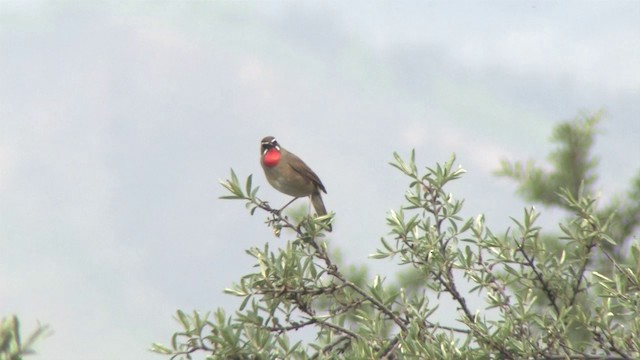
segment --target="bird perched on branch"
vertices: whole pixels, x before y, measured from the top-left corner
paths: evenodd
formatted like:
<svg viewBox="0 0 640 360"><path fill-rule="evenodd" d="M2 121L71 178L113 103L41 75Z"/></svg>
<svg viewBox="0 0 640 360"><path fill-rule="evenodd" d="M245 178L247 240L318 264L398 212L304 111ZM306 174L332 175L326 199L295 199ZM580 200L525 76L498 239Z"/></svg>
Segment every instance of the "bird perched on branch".
<svg viewBox="0 0 640 360"><path fill-rule="evenodd" d="M268 182L276 189L283 193L294 197L294 199L284 206L283 209L297 199L301 197L309 196L316 212L319 217L327 214L326 209L321 196L321 191L326 193L326 189L319 178L314 171L297 156L283 148L273 136L267 136L261 140L261 164ZM332 228L329 224L329 232Z"/></svg>

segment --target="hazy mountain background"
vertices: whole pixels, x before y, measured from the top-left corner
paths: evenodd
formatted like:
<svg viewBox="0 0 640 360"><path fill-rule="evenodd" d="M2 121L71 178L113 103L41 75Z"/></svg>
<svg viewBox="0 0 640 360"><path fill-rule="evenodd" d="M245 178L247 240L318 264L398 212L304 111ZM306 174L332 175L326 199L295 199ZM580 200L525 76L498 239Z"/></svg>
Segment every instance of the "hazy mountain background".
<svg viewBox="0 0 640 360"><path fill-rule="evenodd" d="M41 359L161 359L147 351L152 341L166 342L178 326L172 318L176 309L208 311L223 305L231 314L239 301L221 292L253 266L244 248L280 243L264 225L265 214L249 216L242 203L217 200L224 192L218 183L233 167L242 178L254 173L254 183L261 185L260 196L277 205L289 200L268 186L257 161L260 138L274 134L285 147L302 157L320 176L329 191L324 203L337 214L331 244L341 249L347 264L368 264L373 271L393 278L394 263L367 260L386 233L385 213L400 206L407 181L388 165L394 150L406 156L415 147L419 164L426 166L447 160L454 151L468 174L449 190L466 200L465 215L486 214L490 228L499 233L509 226L508 216L519 216L526 203L514 195L515 185L491 174L502 158L544 161L552 126L581 112L606 111L595 149L602 161L599 188L604 199L623 190L640 167L640 3L623 1L600 2L500 1L485 2L359 1L198 2L12 1L0 1L0 315L18 314L28 332L39 321L50 324L56 333L38 346ZM554 226L562 214L543 209L542 224Z"/></svg>

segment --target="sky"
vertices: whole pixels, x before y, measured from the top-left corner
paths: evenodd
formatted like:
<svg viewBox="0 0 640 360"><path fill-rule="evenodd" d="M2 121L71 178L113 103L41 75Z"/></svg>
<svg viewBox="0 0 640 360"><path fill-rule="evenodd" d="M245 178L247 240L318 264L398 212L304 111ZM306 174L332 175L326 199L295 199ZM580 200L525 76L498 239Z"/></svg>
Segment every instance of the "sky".
<svg viewBox="0 0 640 360"><path fill-rule="evenodd" d="M466 199L464 216L486 215L488 227L500 234L529 204L515 194L516 184L493 175L501 159L546 161L553 124L603 109L605 116L593 152L601 159L598 191L604 200L624 190L640 167L640 100L640 3L628 1L559 2L543 1L440 2L404 1L127 2L1 1L0 10L0 316L17 313L27 333L39 322L49 324L55 333L37 345L38 359L161 359L148 351L152 342L168 343L178 325L172 317L177 309L207 311L222 307L232 314L240 300L222 292L254 268L244 249L269 243L273 248L286 243L263 224L267 214L249 215L242 202L217 199L226 193L219 183L233 168L242 179L252 173L261 197L276 205L290 200L267 185L259 165L259 141L266 135L276 136L281 145L300 156L319 175L327 189L325 206L336 215L330 246L341 251L345 264L369 266L371 279L377 272L393 281L396 264L368 259L388 233L384 219L389 210L400 207L408 181L388 165L395 151L406 157L415 148L420 167L446 161L454 153L467 174L449 189L456 197ZM540 207L542 224L554 227L562 214Z"/></svg>

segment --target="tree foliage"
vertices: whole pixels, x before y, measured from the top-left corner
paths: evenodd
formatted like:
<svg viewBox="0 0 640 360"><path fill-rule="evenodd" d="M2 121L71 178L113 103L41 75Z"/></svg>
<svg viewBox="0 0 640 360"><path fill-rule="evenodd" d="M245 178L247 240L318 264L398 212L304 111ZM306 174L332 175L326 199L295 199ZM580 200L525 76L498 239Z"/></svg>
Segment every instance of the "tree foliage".
<svg viewBox="0 0 640 360"><path fill-rule="evenodd" d="M0 320L0 360L22 360L24 355L34 354L33 346L38 341L49 334L49 328L45 325L39 325L35 331L29 335L26 341L22 341L20 331L20 323L18 317L12 315Z"/></svg>
<svg viewBox="0 0 640 360"><path fill-rule="evenodd" d="M210 314L177 312L182 329L174 334L169 345L153 344L153 351L177 358L188 358L201 351L210 359L316 359L333 358L355 359L408 358L443 359L627 359L640 358L640 299L638 278L639 244L626 244L631 251L614 253L635 229L633 206L619 213L611 205L600 208L593 193L596 161L589 156L597 117L559 124L552 138L562 146L550 158L555 170L548 173L532 164L504 163L502 173L521 182L521 192L531 200L562 207L571 214L559 225L559 235L544 234L537 222L539 214L533 207L526 208L521 216L512 218L514 227L500 234L492 232L482 215L466 219L460 215L464 202L446 191L451 182L462 181L465 171L455 165L455 157L431 167L418 168L413 151L407 160L396 154L391 165L407 177L408 186L403 205L386 216L391 235L381 239L379 248L371 255L371 259L393 259L401 269L410 269L414 279L409 286L378 275L370 279L352 274L334 259L324 233L334 215L290 219L259 198L250 175L242 185L235 173L221 183L230 194L223 198L244 201L251 213L266 213L274 234L288 239L276 250L267 244L246 251L256 262L256 270L240 278L226 293L242 298L242 305L230 316L221 308ZM309 339L293 340L291 334L303 329L314 335ZM438 307L444 301L452 301L457 312L447 314ZM639 188L630 191L637 196Z"/></svg>
<svg viewBox="0 0 640 360"><path fill-rule="evenodd" d="M519 186L518 191L529 201L563 209L572 214L576 211L566 199L567 195L577 199L582 193L596 199L597 167L599 159L591 154L596 135L599 133L597 126L601 120L602 111L591 115L582 115L573 120L559 124L554 130L551 141L558 146L548 156L551 167L548 171L531 160L524 162L513 162L503 161L496 174L515 180ZM628 191L613 196L608 204L599 204L593 215L599 219L608 219L609 224L607 231L611 238L616 240L603 245L616 260L631 266L639 263L632 257L628 256L629 246L635 232L640 224L640 171L638 171ZM551 246L557 246L558 237L550 236L545 241ZM599 270L609 272L614 269L605 263ZM603 257L597 257L594 261L598 261ZM561 196L561 191L565 196Z"/></svg>
<svg viewBox="0 0 640 360"><path fill-rule="evenodd" d="M600 119L602 114L596 114L592 116L586 116L575 121L562 123L555 127L550 142L557 144L558 148L551 152L548 157L552 169L548 170L536 165L532 159L525 163L503 161L497 175L511 177L519 183L519 191L527 200L560 207L570 210L569 206L558 194L559 189L564 189L576 197L579 191L584 191L592 194L597 178L595 171L599 160L590 154L596 132L596 126Z"/></svg>

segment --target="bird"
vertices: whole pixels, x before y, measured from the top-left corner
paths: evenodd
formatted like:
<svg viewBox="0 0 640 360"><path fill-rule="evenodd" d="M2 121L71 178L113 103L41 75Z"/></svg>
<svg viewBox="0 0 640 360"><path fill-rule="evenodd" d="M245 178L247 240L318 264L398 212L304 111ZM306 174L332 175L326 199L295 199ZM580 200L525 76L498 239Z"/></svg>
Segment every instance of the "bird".
<svg viewBox="0 0 640 360"><path fill-rule="evenodd" d="M303 161L296 155L282 147L274 136L266 136L261 141L260 149L261 155L260 162L265 174L265 176L270 185L280 192L294 197L283 209L298 198L309 196L316 212L318 216L325 216L327 212L320 192L328 193L317 174ZM328 231L332 230L331 225L328 225Z"/></svg>

